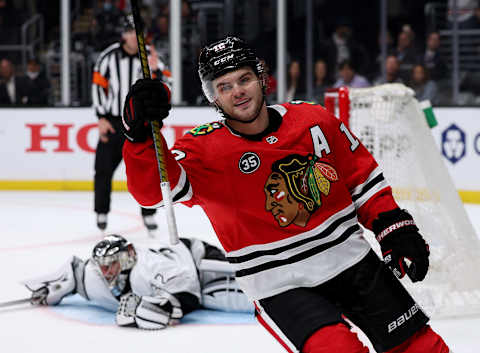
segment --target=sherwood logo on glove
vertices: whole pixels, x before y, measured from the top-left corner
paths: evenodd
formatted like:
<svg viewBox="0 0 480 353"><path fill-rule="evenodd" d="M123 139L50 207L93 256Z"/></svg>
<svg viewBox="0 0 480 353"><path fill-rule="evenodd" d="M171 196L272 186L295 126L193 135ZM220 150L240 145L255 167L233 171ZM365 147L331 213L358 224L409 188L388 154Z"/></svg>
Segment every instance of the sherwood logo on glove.
<svg viewBox="0 0 480 353"><path fill-rule="evenodd" d="M415 222L412 220L405 220L396 223L383 230L376 238L378 242L379 242L389 234L394 231L400 228L407 226L411 226L411 225L415 226Z"/></svg>
<svg viewBox="0 0 480 353"><path fill-rule="evenodd" d="M415 303L410 309L395 320L388 324L388 333L392 332L403 324L410 319L420 310L419 306Z"/></svg>

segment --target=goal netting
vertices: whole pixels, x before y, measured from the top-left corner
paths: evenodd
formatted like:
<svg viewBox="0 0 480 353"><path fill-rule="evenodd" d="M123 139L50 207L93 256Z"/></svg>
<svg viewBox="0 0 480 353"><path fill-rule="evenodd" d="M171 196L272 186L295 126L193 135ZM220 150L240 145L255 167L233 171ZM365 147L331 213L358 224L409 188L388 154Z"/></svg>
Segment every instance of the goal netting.
<svg viewBox="0 0 480 353"><path fill-rule="evenodd" d="M334 110L373 155L383 169L385 178L392 186L395 198L401 207L407 209L413 216L422 234L430 245L430 269L425 280L419 283L412 284L409 279L401 279L404 285L431 317L462 316L480 313L480 276L477 271L480 267L480 242L470 222L425 119L424 114L415 98L412 90L401 84L388 84L371 88L355 89L348 90L343 88L336 92L326 94L325 105L329 110ZM376 251L379 252L379 247L371 232L366 232L366 236Z"/></svg>

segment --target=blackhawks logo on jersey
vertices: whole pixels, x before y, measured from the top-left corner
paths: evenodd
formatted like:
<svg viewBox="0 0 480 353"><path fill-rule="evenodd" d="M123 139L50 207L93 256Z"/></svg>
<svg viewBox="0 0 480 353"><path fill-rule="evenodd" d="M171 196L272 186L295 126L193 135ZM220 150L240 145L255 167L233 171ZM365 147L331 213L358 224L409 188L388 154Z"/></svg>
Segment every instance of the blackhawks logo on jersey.
<svg viewBox="0 0 480 353"><path fill-rule="evenodd" d="M298 226L306 226L310 217L322 204L322 197L328 196L330 192L331 183L338 180L338 175L335 169L330 165L324 162L320 162L316 156L310 154L306 156L294 154L277 161L271 167L272 171L265 184L264 189L266 200L265 206L267 211L272 213L275 219L281 227L285 227L293 223Z"/></svg>
<svg viewBox="0 0 480 353"><path fill-rule="evenodd" d="M217 122L212 122L214 123L209 123L198 126L194 128L187 132L194 136L201 136L206 135L214 131L223 127L223 125Z"/></svg>

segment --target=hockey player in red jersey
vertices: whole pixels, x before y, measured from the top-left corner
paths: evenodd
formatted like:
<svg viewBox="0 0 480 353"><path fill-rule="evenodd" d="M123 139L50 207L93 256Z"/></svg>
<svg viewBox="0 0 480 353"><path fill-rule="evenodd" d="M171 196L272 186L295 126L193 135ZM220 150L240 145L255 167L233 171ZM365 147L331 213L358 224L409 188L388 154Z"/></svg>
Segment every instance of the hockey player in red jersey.
<svg viewBox="0 0 480 353"><path fill-rule="evenodd" d="M267 106L265 99L266 82L263 67L252 49L238 38L228 37L204 48L199 56L199 73L204 94L221 115L221 119L195 128L178 140L166 158L174 202L181 202L188 206L201 205L235 269L238 283L255 305L257 320L290 352L318 352L357 353L368 351L350 329L347 318L361 328L371 341L377 352L446 353L450 350L440 337L428 325L428 318L396 278L408 274L412 281L422 281L428 270L428 247L408 212L399 208L392 196L392 191L375 160L344 124L318 105L296 102ZM129 191L143 207L161 207L162 199L154 147L147 122L166 118L170 108L170 93L165 85L151 80L139 80L131 89L126 99L123 120L124 133L128 139L124 151ZM359 223L375 232L384 256L382 263L364 238ZM404 257L412 261L407 267Z"/></svg>

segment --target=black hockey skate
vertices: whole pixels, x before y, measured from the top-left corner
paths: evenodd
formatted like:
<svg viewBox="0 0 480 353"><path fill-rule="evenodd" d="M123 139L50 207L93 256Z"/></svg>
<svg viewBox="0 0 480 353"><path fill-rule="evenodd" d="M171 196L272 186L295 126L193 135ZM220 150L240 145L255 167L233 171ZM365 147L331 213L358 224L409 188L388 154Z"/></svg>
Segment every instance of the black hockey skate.
<svg viewBox="0 0 480 353"><path fill-rule="evenodd" d="M146 227L150 237L155 237L155 233L158 228L158 226L155 220L154 215L145 215L143 216L142 216L145 227Z"/></svg>
<svg viewBox="0 0 480 353"><path fill-rule="evenodd" d="M97 214L97 226L100 230L104 231L106 229L107 225L107 214Z"/></svg>

